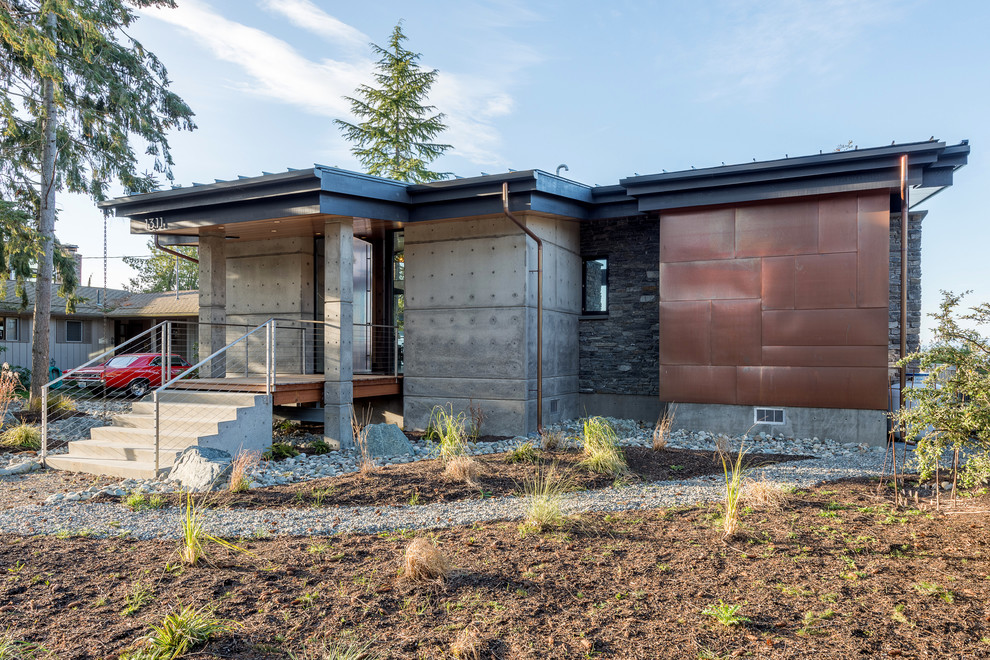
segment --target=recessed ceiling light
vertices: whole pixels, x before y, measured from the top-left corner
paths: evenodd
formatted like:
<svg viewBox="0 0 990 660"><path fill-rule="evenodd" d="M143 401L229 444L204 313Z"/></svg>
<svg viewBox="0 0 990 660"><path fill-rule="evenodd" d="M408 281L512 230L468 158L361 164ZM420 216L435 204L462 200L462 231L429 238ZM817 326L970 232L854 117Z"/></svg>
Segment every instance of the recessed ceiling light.
<svg viewBox="0 0 990 660"><path fill-rule="evenodd" d="M278 231L274 229L273 230L272 228L271 233L275 233Z"/></svg>
<svg viewBox="0 0 990 660"><path fill-rule="evenodd" d="M274 220L274 224L279 224L280 222L280 220Z"/></svg>

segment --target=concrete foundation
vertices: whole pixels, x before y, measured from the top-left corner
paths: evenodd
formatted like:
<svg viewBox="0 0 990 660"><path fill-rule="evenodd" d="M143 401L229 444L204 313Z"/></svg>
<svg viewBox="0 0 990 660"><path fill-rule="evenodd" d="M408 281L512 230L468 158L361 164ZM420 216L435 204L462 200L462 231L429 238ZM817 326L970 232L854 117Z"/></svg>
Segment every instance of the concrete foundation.
<svg viewBox="0 0 990 660"><path fill-rule="evenodd" d="M788 437L829 439L845 443L864 443L872 445L885 445L887 438L887 419L885 411L871 410L817 408L784 407L786 424L754 424L754 410L753 406L678 403L674 412L675 416L673 425L675 429L701 430L734 435L749 433L783 434Z"/></svg>
<svg viewBox="0 0 990 660"><path fill-rule="evenodd" d="M435 406L452 405L455 413L467 411L472 402L486 413L482 434L508 435L523 434L536 429L536 351L537 255L535 245L509 220L501 216L465 221L409 224L405 229L406 285L405 333L404 421L406 430L425 429ZM567 220L527 216L523 219L544 241L544 344L543 349L544 423L577 415L577 320L580 309L580 265L577 224Z"/></svg>
<svg viewBox="0 0 990 660"><path fill-rule="evenodd" d="M630 395L595 393L582 393L579 400L580 416L587 416L596 415L613 417L623 419L632 419L653 424L663 413L665 405L655 396Z"/></svg>

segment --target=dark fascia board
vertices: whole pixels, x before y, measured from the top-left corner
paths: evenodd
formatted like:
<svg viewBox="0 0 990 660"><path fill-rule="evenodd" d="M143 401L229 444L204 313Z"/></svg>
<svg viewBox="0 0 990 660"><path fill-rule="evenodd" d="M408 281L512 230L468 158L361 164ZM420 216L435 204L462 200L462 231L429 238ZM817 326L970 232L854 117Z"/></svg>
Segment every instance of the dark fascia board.
<svg viewBox="0 0 990 660"><path fill-rule="evenodd" d="M153 218L167 225L169 231L183 230L196 235L201 228L220 225L232 226L244 222L315 214L320 213L320 200L317 190L299 194L270 197L258 197L230 203L194 205L182 204L179 208L162 209L154 211L134 210L124 213L118 210L118 215L126 215L130 218L131 234L155 234L163 228L160 224L149 226L149 221Z"/></svg>

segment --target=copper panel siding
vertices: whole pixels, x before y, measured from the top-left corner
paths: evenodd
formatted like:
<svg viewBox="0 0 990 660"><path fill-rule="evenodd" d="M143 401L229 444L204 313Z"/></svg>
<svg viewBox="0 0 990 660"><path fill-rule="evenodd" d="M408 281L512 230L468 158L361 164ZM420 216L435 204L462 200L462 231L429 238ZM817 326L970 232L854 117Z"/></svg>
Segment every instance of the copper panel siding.
<svg viewBox="0 0 990 660"><path fill-rule="evenodd" d="M885 307L870 309L805 310L764 310L763 315L763 343L767 346L887 346L888 336L888 311Z"/></svg>
<svg viewBox="0 0 990 660"><path fill-rule="evenodd" d="M662 214L660 220L660 254L661 262L669 263L675 262L729 259L734 256L735 242L735 210L730 208L698 212Z"/></svg>
<svg viewBox="0 0 990 660"><path fill-rule="evenodd" d="M660 291L661 301L694 300L743 299L759 298L761 286L760 259L735 259L731 260L673 263L661 263Z"/></svg>
<svg viewBox="0 0 990 660"><path fill-rule="evenodd" d="M860 307L884 307L888 306L889 284L889 245L890 215L885 206L882 210L874 210L879 204L877 197L860 197L860 204L858 238L858 270L857 299Z"/></svg>
<svg viewBox="0 0 990 660"><path fill-rule="evenodd" d="M762 355L761 328L762 322L762 307L760 299L740 301L712 301L711 306L711 364L716 365L761 365Z"/></svg>
<svg viewBox="0 0 990 660"><path fill-rule="evenodd" d="M819 201L819 253L846 252L855 252L857 248L858 216L858 197L853 195L839 197L825 198Z"/></svg>
<svg viewBox="0 0 990 660"><path fill-rule="evenodd" d="M743 405L767 405L771 402L785 406L869 409L883 410L887 408L887 368L847 367L737 367L737 392L736 403Z"/></svg>
<svg viewBox="0 0 990 660"><path fill-rule="evenodd" d="M857 253L835 253L820 255L804 255L796 257L795 270L795 308L802 309L855 308L857 287Z"/></svg>
<svg viewBox="0 0 990 660"><path fill-rule="evenodd" d="M669 402L735 404L736 377L736 367L726 366L718 366L660 365L660 399Z"/></svg>
<svg viewBox="0 0 990 660"><path fill-rule="evenodd" d="M762 259L762 304L764 309L793 309L795 305L795 257L770 257Z"/></svg>
<svg viewBox="0 0 990 660"><path fill-rule="evenodd" d="M711 303L707 301L661 302L660 307L660 363L674 365L685 364L706 365L710 364L710 355Z"/></svg>
<svg viewBox="0 0 990 660"><path fill-rule="evenodd" d="M888 358L887 349L883 346L764 346L762 350L762 364L766 366L796 366L873 367L886 367Z"/></svg>
<svg viewBox="0 0 990 660"><path fill-rule="evenodd" d="M818 204L815 199L801 202L774 204L768 204L739 207L736 212L736 257L782 256L800 254L812 254L818 252Z"/></svg>

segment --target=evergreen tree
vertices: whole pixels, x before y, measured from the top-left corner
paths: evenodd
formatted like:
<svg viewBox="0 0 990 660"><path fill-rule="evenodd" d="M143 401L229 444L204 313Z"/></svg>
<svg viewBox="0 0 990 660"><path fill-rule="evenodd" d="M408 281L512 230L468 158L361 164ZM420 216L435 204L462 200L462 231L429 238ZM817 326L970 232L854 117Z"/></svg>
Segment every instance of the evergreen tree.
<svg viewBox="0 0 990 660"><path fill-rule="evenodd" d="M198 264L171 255L155 248L153 241L149 241L148 246L152 253L151 258L124 257L123 261L138 271L138 276L129 280L129 284L125 289L138 292L162 292L176 290L176 270L178 270L178 288L182 290L198 289ZM195 258L198 252L196 247L176 247L174 250Z"/></svg>
<svg viewBox="0 0 990 660"><path fill-rule="evenodd" d="M410 182L425 182L448 178L450 173L429 171L428 165L452 146L432 141L446 129L443 114L430 105L422 105L438 75L438 70L423 71L418 64L420 54L406 50L401 43L406 40L400 21L395 27L386 48L371 43L374 52L380 56L374 78L377 86L362 85L356 91L356 97L344 97L351 103L351 112L363 121L355 124L340 120L334 120L348 141L354 144L351 150L370 174Z"/></svg>
<svg viewBox="0 0 990 660"><path fill-rule="evenodd" d="M105 199L110 183L117 181L129 192L145 192L157 189L157 174L171 179L172 160L166 135L173 128L193 130L191 109L175 94L169 91L167 73L160 61L127 33L140 7L175 7L173 0L0 0L0 164L0 198L33 217L38 245L32 364L33 373L47 373L52 279L55 257L56 191L83 193L98 201ZM152 172L141 172L131 138L139 139L153 162ZM38 397L44 379L32 381L31 398ZM17 224L17 214L5 213L0 219Z"/></svg>

